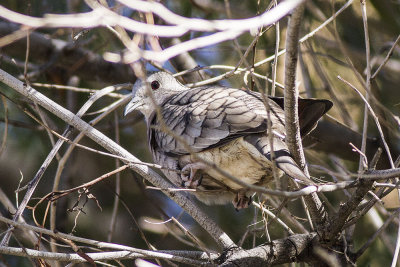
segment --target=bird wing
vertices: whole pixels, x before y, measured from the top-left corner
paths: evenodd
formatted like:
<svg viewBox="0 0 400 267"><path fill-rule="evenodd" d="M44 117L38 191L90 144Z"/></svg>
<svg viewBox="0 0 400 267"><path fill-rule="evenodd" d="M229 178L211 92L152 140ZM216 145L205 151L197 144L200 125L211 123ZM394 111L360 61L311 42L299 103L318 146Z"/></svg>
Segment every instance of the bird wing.
<svg viewBox="0 0 400 267"><path fill-rule="evenodd" d="M164 102L161 107L161 120L156 116L150 121L149 136L150 146L154 148L156 146L165 153L172 155L184 155L193 152L198 152L210 148L219 146L241 136L245 136L249 134L266 132L267 126L267 114L264 103L251 92L242 90L222 87L218 87L196 88L181 92L173 96ZM283 111L274 101L269 101L271 109L271 119L274 121L273 128L281 134L284 135L284 116Z"/></svg>
<svg viewBox="0 0 400 267"><path fill-rule="evenodd" d="M323 99L318 99L310 98L306 99L302 98L298 98L298 109L299 119L300 133L302 137L306 136L309 133L316 127L319 120L324 114L330 110L333 104L331 101ZM269 98L277 104L284 110L284 97L275 97L269 96ZM257 93L254 93L257 97L262 98L261 94Z"/></svg>

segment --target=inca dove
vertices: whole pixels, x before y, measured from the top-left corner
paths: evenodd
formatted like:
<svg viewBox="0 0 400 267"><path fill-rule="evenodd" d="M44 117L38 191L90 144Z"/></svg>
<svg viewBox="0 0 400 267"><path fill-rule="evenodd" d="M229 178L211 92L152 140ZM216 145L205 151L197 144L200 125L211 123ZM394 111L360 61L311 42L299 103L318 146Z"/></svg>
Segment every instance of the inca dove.
<svg viewBox="0 0 400 267"><path fill-rule="evenodd" d="M163 72L158 72L149 76L145 82L137 81L133 87L133 98L125 109L125 115L136 109L143 113L147 122L149 146L155 162L160 165L169 169L162 172L175 184L198 189L195 193L196 197L207 204L221 204L231 201L237 209L247 207L251 192L222 174L219 169L247 183L263 186L270 182L273 178L269 137L267 133L267 123L268 115L261 95L254 92L218 86L202 87L191 89L181 84L170 74ZM270 117L272 126L274 158L278 171L279 178L285 173L291 177L303 181L308 179L296 164L289 153L284 140L285 136L283 98L269 97ZM303 136L312 130L321 116L331 108L332 104L329 100L299 99L299 116L301 132ZM213 163L217 168L210 167L207 162ZM182 172L173 172L178 169Z"/></svg>

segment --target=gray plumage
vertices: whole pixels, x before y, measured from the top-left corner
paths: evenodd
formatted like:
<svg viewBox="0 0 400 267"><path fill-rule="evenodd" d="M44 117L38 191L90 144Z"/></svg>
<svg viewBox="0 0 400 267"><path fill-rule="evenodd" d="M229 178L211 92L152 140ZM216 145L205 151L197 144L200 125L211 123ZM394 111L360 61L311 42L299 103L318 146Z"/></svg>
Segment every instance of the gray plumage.
<svg viewBox="0 0 400 267"><path fill-rule="evenodd" d="M149 76L145 82L140 81L136 82L133 88L134 97L125 110L125 115L135 109L140 110L145 116L147 122L149 146L155 162L167 168L182 171L181 174L170 170L163 170L164 174L176 185L197 188L196 197L202 201L209 204L215 203L220 204L232 201L237 209L247 207L251 192L236 183L202 161L210 162L224 171L250 184L265 186L273 179L271 160L271 148L267 134L267 121L268 117L265 105L260 94L248 91L218 86L202 87L191 89L183 85L170 75L164 72L159 72ZM279 170L279 177L285 173L293 178L305 181L309 178L300 170L290 155L284 140L285 134L283 104L283 98L271 98L267 99L270 107L270 118L272 122L273 144L276 164ZM329 110L332 104L329 100L299 99L299 115L301 132L304 136L314 128L319 118Z"/></svg>

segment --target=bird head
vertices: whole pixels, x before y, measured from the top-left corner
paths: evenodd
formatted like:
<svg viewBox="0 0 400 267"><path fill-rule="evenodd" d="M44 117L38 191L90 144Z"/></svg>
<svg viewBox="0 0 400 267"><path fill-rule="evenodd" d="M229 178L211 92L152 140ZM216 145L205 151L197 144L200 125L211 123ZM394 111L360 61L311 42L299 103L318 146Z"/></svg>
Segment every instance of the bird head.
<svg viewBox="0 0 400 267"><path fill-rule="evenodd" d="M139 110L143 113L146 119L155 111L156 107L161 105L167 98L181 91L189 89L183 85L170 74L163 72L157 72L148 76L146 80L137 80L133 86L132 92L133 98L127 105L125 109L124 114L125 115L135 110Z"/></svg>

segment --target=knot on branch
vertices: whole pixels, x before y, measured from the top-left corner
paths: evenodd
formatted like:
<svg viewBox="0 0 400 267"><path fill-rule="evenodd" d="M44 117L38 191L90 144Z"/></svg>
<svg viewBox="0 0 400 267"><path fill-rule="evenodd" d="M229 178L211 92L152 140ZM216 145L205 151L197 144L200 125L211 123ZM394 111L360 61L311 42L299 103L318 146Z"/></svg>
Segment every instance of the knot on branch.
<svg viewBox="0 0 400 267"><path fill-rule="evenodd" d="M242 250L244 250L243 249L237 246L231 246L223 251L220 256L216 259L216 263L219 265L223 264L225 262L234 255L238 252Z"/></svg>

